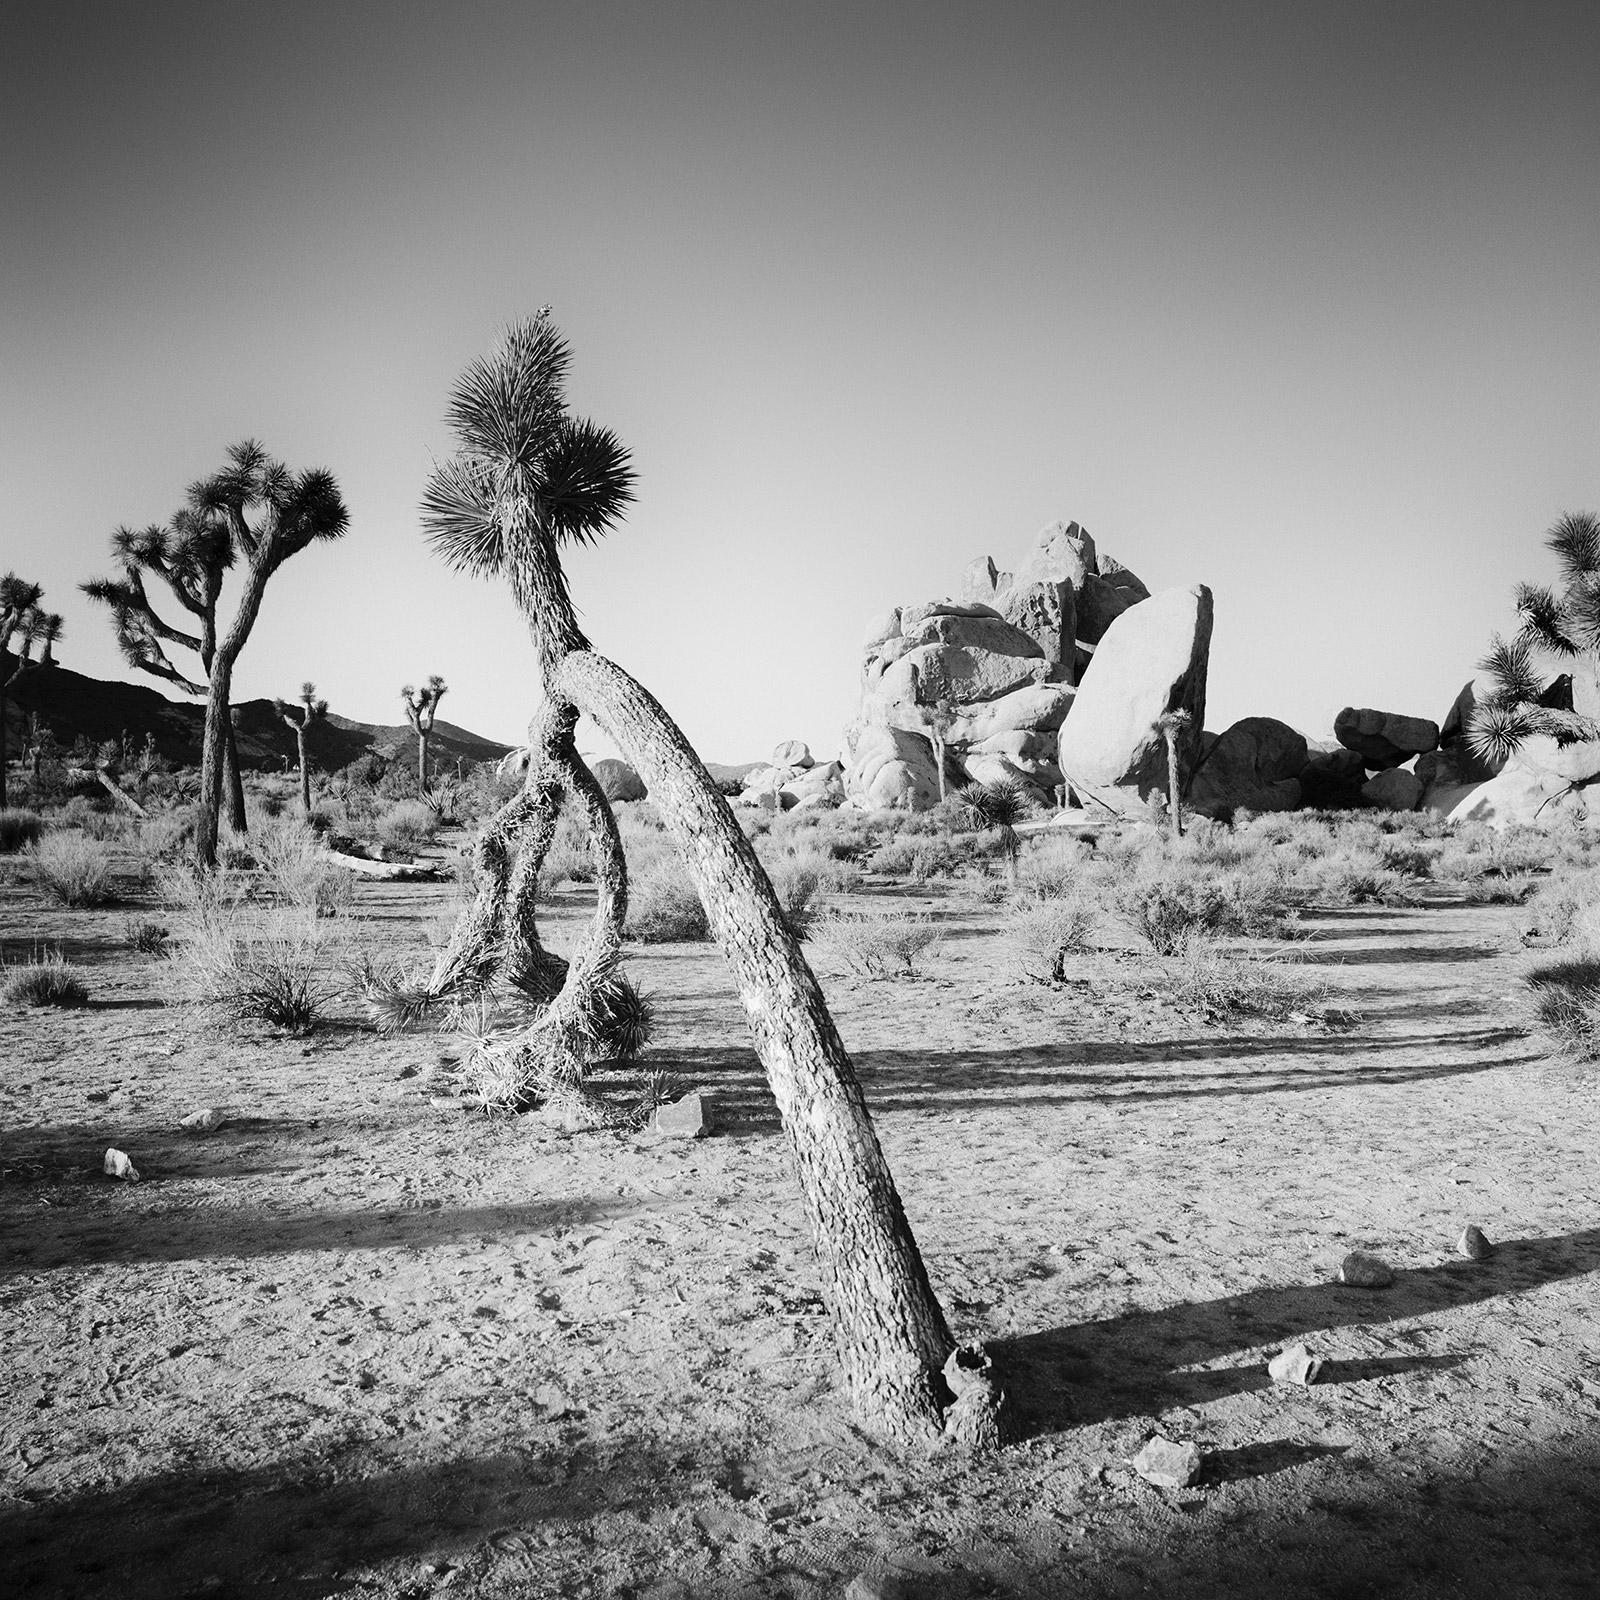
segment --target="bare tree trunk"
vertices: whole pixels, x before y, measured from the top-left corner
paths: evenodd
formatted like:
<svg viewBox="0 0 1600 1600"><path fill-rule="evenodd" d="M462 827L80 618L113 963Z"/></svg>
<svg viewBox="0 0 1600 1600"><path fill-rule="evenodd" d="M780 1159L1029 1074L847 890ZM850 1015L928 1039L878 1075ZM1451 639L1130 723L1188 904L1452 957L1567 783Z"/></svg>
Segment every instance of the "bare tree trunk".
<svg viewBox="0 0 1600 1600"><path fill-rule="evenodd" d="M707 908L708 918L733 972L794 1157L817 1251L830 1283L843 1367L858 1413L896 1438L929 1437L940 1431L949 1394L941 1373L954 1345L908 1224L859 1087L820 990L783 916L768 879L725 801L677 726L650 693L606 658L582 648L551 661L546 688L589 714L609 733L648 785Z"/></svg>
<svg viewBox="0 0 1600 1600"><path fill-rule="evenodd" d="M0 810L7 806L7 766L8 760L7 743L6 706L8 683L0 676ZM0 673L4 672L5 662L0 658ZM37 807L38 797L35 791L34 803Z"/></svg>
<svg viewBox="0 0 1600 1600"><path fill-rule="evenodd" d="M1169 728L1164 731L1168 770L1170 823L1173 839L1179 839L1183 837L1179 775L1179 763L1176 730Z"/></svg>
<svg viewBox="0 0 1600 1600"><path fill-rule="evenodd" d="M945 762L946 747L944 739L939 734L930 735L936 764L937 787L939 800L942 804L947 797Z"/></svg>
<svg viewBox="0 0 1600 1600"><path fill-rule="evenodd" d="M417 766L419 793L426 794L428 789L427 776L427 755L429 739L428 733L418 728L418 745Z"/></svg>
<svg viewBox="0 0 1600 1600"><path fill-rule="evenodd" d="M229 826L236 834L247 833L247 818L242 777L238 754L236 733L232 725L230 707L225 752L225 776L228 796Z"/></svg>
<svg viewBox="0 0 1600 1600"><path fill-rule="evenodd" d="M308 759L306 726L302 724L296 731L299 766L300 792L303 815L309 821L312 814L310 771Z"/></svg>

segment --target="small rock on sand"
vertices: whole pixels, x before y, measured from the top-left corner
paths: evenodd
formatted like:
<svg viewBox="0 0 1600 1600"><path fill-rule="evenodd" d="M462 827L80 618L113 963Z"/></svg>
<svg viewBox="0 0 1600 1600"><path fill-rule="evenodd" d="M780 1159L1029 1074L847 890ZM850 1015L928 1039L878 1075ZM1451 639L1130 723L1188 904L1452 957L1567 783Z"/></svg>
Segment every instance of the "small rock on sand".
<svg viewBox="0 0 1600 1600"><path fill-rule="evenodd" d="M1321 1358L1312 1354L1304 1343L1296 1343L1283 1350L1269 1362L1268 1369L1273 1381L1280 1384L1307 1386L1315 1382L1323 1363Z"/></svg>
<svg viewBox="0 0 1600 1600"><path fill-rule="evenodd" d="M128 1155L112 1146L105 1151L103 1170L107 1176L132 1182L140 1181L140 1175Z"/></svg>
<svg viewBox="0 0 1600 1600"><path fill-rule="evenodd" d="M1485 1260L1494 1253L1495 1246L1476 1225L1467 1225L1458 1241L1457 1248L1461 1255L1474 1260Z"/></svg>
<svg viewBox="0 0 1600 1600"><path fill-rule="evenodd" d="M1177 1489L1188 1487L1199 1477L1204 1458L1200 1447L1191 1441L1176 1443L1158 1435L1152 1438L1132 1461L1135 1471L1147 1481L1159 1487Z"/></svg>
<svg viewBox="0 0 1600 1600"><path fill-rule="evenodd" d="M1346 1285L1367 1288L1380 1288L1390 1286L1394 1280L1393 1270L1380 1258L1367 1252L1352 1251L1344 1257L1339 1270L1339 1281Z"/></svg>
<svg viewBox="0 0 1600 1600"><path fill-rule="evenodd" d="M856 1576L844 1590L844 1600L916 1600L916 1592L904 1579L892 1574L869 1575L864 1573Z"/></svg>
<svg viewBox="0 0 1600 1600"><path fill-rule="evenodd" d="M225 1114L217 1109L209 1107L197 1110L183 1117L180 1125L186 1130L193 1132L210 1132L223 1125L226 1120Z"/></svg>
<svg viewBox="0 0 1600 1600"><path fill-rule="evenodd" d="M708 1097L698 1091L693 1091L675 1102L657 1107L652 1120L655 1130L666 1136L691 1139L705 1137L711 1133L714 1125L711 1106Z"/></svg>

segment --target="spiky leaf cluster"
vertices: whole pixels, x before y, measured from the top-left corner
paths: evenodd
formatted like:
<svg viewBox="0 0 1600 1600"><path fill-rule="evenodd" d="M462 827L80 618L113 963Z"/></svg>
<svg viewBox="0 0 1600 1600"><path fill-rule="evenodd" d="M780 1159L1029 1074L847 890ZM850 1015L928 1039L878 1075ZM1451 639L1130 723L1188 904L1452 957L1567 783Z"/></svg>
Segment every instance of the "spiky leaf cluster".
<svg viewBox="0 0 1600 1600"><path fill-rule="evenodd" d="M439 702L447 691L447 686L441 675L433 674L420 690L409 684L402 688L401 695L407 718L413 730L420 734L429 732L433 727Z"/></svg>
<svg viewBox="0 0 1600 1600"><path fill-rule="evenodd" d="M317 698L314 683L307 681L302 684L298 704L292 704L276 697L273 702L275 713L291 727L299 731L324 720L328 711L328 701L324 698Z"/></svg>
<svg viewBox="0 0 1600 1600"><path fill-rule="evenodd" d="M41 606L43 590L41 585L21 579L13 572L7 572L0 580L0 651L17 657L15 665L5 682L16 677L30 665L52 665L52 651L62 632L61 615L47 612Z"/></svg>
<svg viewBox="0 0 1600 1600"><path fill-rule="evenodd" d="M424 490L421 509L424 528L435 549L453 567L479 575L512 575L534 563L549 563L562 543L592 543L607 533L633 497L634 474L627 449L611 430L570 414L564 394L571 351L545 309L509 330L493 354L475 361L458 378L447 407L447 420L458 444L455 453L433 470Z"/></svg>

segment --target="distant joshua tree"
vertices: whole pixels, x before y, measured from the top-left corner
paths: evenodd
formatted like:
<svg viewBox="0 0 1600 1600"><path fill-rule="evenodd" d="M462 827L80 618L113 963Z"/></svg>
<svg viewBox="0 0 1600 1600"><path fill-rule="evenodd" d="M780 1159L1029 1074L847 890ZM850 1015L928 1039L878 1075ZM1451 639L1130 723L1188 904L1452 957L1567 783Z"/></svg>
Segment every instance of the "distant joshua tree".
<svg viewBox="0 0 1600 1600"><path fill-rule="evenodd" d="M408 722L417 736L418 746L417 766L419 791L426 793L428 788L428 774L427 761L429 740L434 726L438 704L448 689L441 675L431 675L420 691L408 684L402 688L401 693Z"/></svg>
<svg viewBox="0 0 1600 1600"><path fill-rule="evenodd" d="M6 773L7 755L5 705L11 686L30 668L54 666L53 647L62 632L62 617L41 609L42 586L19 579L13 571L0 578L0 809L7 804Z"/></svg>
<svg viewBox="0 0 1600 1600"><path fill-rule="evenodd" d="M257 619L267 583L281 565L314 541L340 537L348 528L348 513L332 474L321 468L293 474L252 439L230 447L224 469L190 486L187 505L166 528L118 529L112 541L121 576L84 583L83 592L112 608L119 644L131 665L206 697L200 808L195 845L199 865L215 867L224 783L227 779L231 824L241 831L246 821L229 705L232 671ZM145 589L145 574L158 575L198 624L197 634L177 629L157 615ZM234 618L225 632L219 631L217 609L224 573L241 559L246 569ZM176 644L199 655L205 682L194 681L177 670L165 653L164 644Z"/></svg>
<svg viewBox="0 0 1600 1600"><path fill-rule="evenodd" d="M611 431L569 414L564 394L570 351L545 311L511 330L492 356L473 362L456 382L447 410L458 450L434 471L423 496L423 523L443 558L459 568L506 578L531 628L546 696L531 733L528 786L484 836L497 841L499 878L481 871L479 902L538 872L565 789L583 799L595 838L601 900L626 901L625 870L609 806L577 754L574 735L579 712L590 714L645 780L695 884L737 983L785 1129L834 1311L845 1376L860 1415L894 1436L928 1438L948 1423L961 1437L995 1439L998 1398L973 1353L950 1385L943 1374L959 1357L910 1230L860 1088L821 992L753 849L683 732L643 686L593 648L579 627L560 561L562 544L599 540L632 498L633 474L626 449ZM615 962L615 920L596 917L588 943L574 956L561 992L529 1032L536 1037L567 1026ZM952 1387L966 1391L950 1406Z"/></svg>
<svg viewBox="0 0 1600 1600"><path fill-rule="evenodd" d="M1157 720L1156 727L1163 735L1166 751L1168 783L1168 807L1171 830L1175 840L1183 837L1181 783L1178 741L1182 731L1192 723L1193 718L1187 710L1180 708L1163 713Z"/></svg>
<svg viewBox="0 0 1600 1600"><path fill-rule="evenodd" d="M932 748L935 762L938 798L942 803L947 797L947 783L945 765L948 737L958 715L956 704L946 696L925 704L920 701L920 680L918 668L914 662L911 667L911 697L918 709Z"/></svg>
<svg viewBox="0 0 1600 1600"><path fill-rule="evenodd" d="M326 718L329 702L315 697L315 685L308 681L302 684L298 705L293 705L281 699L273 700L275 712L295 733L298 750L298 763L302 810L308 820L311 815L311 792L307 737L310 727Z"/></svg>
<svg viewBox="0 0 1600 1600"><path fill-rule="evenodd" d="M1523 625L1509 641L1496 634L1480 667L1492 680L1492 689L1476 702L1468 722L1468 742L1476 754L1502 764L1533 738L1547 735L1563 746L1600 737L1600 724L1574 710L1567 682L1542 668L1541 657L1558 665L1585 666L1600 679L1600 517L1587 511L1562 515L1547 532L1545 543L1559 561L1561 589L1522 583L1515 590L1515 604Z"/></svg>

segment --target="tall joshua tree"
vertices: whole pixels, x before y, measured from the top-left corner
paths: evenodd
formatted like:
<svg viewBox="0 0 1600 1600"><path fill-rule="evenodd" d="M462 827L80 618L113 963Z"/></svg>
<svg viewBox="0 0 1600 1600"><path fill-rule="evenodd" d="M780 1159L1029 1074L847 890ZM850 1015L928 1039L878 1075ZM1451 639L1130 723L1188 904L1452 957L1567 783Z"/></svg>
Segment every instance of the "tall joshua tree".
<svg viewBox="0 0 1600 1600"><path fill-rule="evenodd" d="M309 820L311 813L311 792L307 737L312 726L325 720L328 709L328 700L316 698L314 684L308 681L302 684L298 704L292 705L279 698L273 701L276 714L294 731L297 743L302 814Z"/></svg>
<svg viewBox="0 0 1600 1600"><path fill-rule="evenodd" d="M1163 713L1157 720L1156 726L1163 736L1166 750L1168 784L1169 822L1174 839L1181 839L1183 835L1182 816L1182 801L1178 741L1183 729L1189 726L1193 719L1187 710L1180 708Z"/></svg>
<svg viewBox="0 0 1600 1600"><path fill-rule="evenodd" d="M416 735L418 743L418 789L425 794L428 788L427 765L428 746L439 702L447 691L447 686L441 676L435 674L430 677L420 691L408 684L402 688L401 694L408 721Z"/></svg>
<svg viewBox="0 0 1600 1600"><path fill-rule="evenodd" d="M179 511L166 527L151 525L139 531L123 526L112 535L112 553L119 575L83 583L82 592L111 609L119 648L129 665L197 697L206 696L216 654L218 607L225 575L235 562L234 542L223 518L190 505ZM246 827L245 802L231 717L225 726L225 773L230 826L241 833ZM182 628L168 622L157 609L146 580L158 578L193 621ZM199 658L198 678L190 664L181 669L168 654L169 646L185 650Z"/></svg>
<svg viewBox="0 0 1600 1600"><path fill-rule="evenodd" d="M440 555L457 568L506 578L529 624L544 683L547 707L533 744L518 872L526 873L548 843L550 806L535 792L571 776L577 715L591 715L645 780L707 909L711 928L733 973L793 1154L818 1255L828 1278L845 1373L858 1413L894 1437L932 1436L951 1418L957 1432L992 1436L998 1392L968 1382L907 1222L858 1083L821 993L748 840L680 728L644 687L593 648L579 627L559 557L563 544L599 540L633 498L628 452L612 432L569 413L563 394L570 352L545 311L510 331L494 354L470 364L454 386L447 415L459 447L430 477L423 499L423 521ZM585 982L576 959L551 1014Z"/></svg>
<svg viewBox="0 0 1600 1600"><path fill-rule="evenodd" d="M1496 634L1480 666L1491 678L1492 687L1475 705L1468 722L1468 741L1477 754L1502 763L1536 737L1547 736L1561 746L1600 738L1600 722L1575 709L1568 682L1547 672L1547 663L1587 672L1600 680L1600 517L1588 512L1563 514L1549 529L1544 543L1558 558L1560 589L1526 583L1518 585L1514 596L1522 627L1509 641Z"/></svg>
<svg viewBox="0 0 1600 1600"><path fill-rule="evenodd" d="M0 578L0 809L7 804L6 771L7 759L5 705L11 686L30 668L53 665L53 646L62 632L62 618L41 608L42 586L20 579L13 571Z"/></svg>

